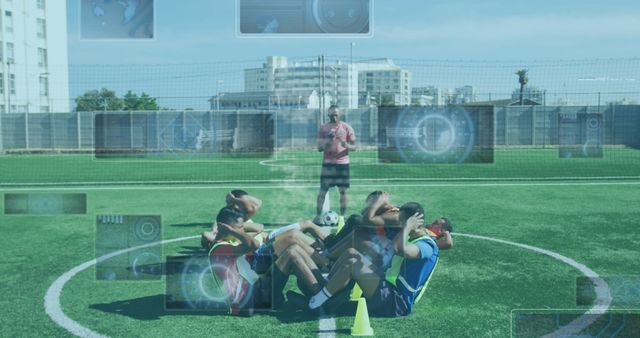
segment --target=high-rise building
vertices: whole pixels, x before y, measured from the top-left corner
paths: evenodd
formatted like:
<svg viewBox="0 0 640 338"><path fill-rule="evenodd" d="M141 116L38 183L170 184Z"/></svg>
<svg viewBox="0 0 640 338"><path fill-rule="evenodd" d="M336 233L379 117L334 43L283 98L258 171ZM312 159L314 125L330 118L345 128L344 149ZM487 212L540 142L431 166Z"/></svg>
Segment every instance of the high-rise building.
<svg viewBox="0 0 640 338"><path fill-rule="evenodd" d="M351 109L369 105L409 105L411 101L411 76L409 72L397 66L389 59L375 59L350 63L345 63L340 60L324 63L324 68L320 60L305 62L290 62L286 57L278 56L270 56L261 68L245 69L245 92L252 93L268 92L271 97L308 97L312 91L316 91L319 97L330 97L330 102L325 102L325 106L331 104L336 104L343 108ZM246 106L254 106L254 102L247 102ZM247 100L252 98L248 95Z"/></svg>
<svg viewBox="0 0 640 338"><path fill-rule="evenodd" d="M318 95L333 98L325 104L336 104L344 108L357 108L358 104L357 95L357 73L353 71L353 67L349 64L345 64L340 61L332 63L325 63L323 68L320 61L315 61L299 63L299 62L290 63L286 57L278 56L270 56L261 68L245 69L245 92L270 92L272 96L293 97L308 97L310 92L317 91Z"/></svg>
<svg viewBox="0 0 640 338"><path fill-rule="evenodd" d="M411 105L411 73L394 64L393 60L387 59L371 59L373 60L360 61L353 64L358 74L358 89L360 105L368 105L372 104L381 105Z"/></svg>
<svg viewBox="0 0 640 338"><path fill-rule="evenodd" d="M37 112L69 112L69 105L67 41L66 1L26 0L2 0L0 6L0 112L32 113Z"/></svg>

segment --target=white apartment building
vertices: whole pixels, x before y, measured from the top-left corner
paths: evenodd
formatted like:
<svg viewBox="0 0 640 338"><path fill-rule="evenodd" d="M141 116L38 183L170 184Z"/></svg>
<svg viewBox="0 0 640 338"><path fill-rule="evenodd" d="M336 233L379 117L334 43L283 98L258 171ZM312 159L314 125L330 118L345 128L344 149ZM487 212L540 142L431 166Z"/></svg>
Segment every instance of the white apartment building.
<svg viewBox="0 0 640 338"><path fill-rule="evenodd" d="M453 103L458 104L462 104L469 103L477 101L475 91L472 85L466 85L461 87L455 88L454 93L454 98Z"/></svg>
<svg viewBox="0 0 640 338"><path fill-rule="evenodd" d="M325 63L323 68L319 61L289 63L287 57L277 56L270 56L261 68L245 69L245 92L270 92L272 96L293 97L308 97L310 92L316 90L319 96L331 97L331 101L324 104L336 104L344 108L358 108L357 74L352 66L338 61L334 63Z"/></svg>
<svg viewBox="0 0 640 338"><path fill-rule="evenodd" d="M423 87L412 87L412 104L420 106L429 106L433 105L435 106L446 105L450 96L449 90L445 88L441 88L433 86L427 86Z"/></svg>
<svg viewBox="0 0 640 338"><path fill-rule="evenodd" d="M316 90L319 96L331 97L330 103L325 101L325 105L336 104L343 108L352 109L361 106L384 104L395 105L409 105L411 101L411 74L393 63L391 59L373 59L350 64L339 60L325 63L323 68L319 60L301 63L297 62L291 63L286 57L278 56L270 56L261 68L245 69L245 92L252 93L265 92L272 96L293 97L304 97L309 95L310 91ZM254 106L253 102L247 102L246 106ZM246 96L248 100L252 96Z"/></svg>
<svg viewBox="0 0 640 338"><path fill-rule="evenodd" d="M66 1L28 0L0 0L0 113L69 112L69 105L66 6Z"/></svg>
<svg viewBox="0 0 640 338"><path fill-rule="evenodd" d="M363 106L373 104L411 105L411 73L394 64L392 60L388 59L371 59L373 60L361 61L353 65L358 73L358 89L360 100L359 104Z"/></svg>

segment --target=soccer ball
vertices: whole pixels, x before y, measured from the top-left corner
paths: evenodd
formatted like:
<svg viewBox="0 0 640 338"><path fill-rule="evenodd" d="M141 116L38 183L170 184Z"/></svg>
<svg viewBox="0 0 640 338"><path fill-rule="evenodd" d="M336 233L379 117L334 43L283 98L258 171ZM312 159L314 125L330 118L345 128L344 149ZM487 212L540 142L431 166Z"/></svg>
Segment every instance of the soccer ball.
<svg viewBox="0 0 640 338"><path fill-rule="evenodd" d="M329 210L329 211L324 212L321 217L323 222L325 226L336 226L338 223L339 217L337 213L333 211Z"/></svg>

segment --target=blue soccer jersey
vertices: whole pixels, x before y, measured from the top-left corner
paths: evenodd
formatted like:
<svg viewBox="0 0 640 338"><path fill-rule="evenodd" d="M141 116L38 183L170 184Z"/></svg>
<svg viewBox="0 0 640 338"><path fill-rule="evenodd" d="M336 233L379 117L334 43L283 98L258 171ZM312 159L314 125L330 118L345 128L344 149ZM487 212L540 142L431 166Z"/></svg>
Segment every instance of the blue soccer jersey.
<svg viewBox="0 0 640 338"><path fill-rule="evenodd" d="M419 247L421 258L417 259L405 259L400 270L396 283L397 290L401 293L407 304L410 311L417 298L434 270L439 256L439 251L436 243L431 237L425 237L413 243Z"/></svg>

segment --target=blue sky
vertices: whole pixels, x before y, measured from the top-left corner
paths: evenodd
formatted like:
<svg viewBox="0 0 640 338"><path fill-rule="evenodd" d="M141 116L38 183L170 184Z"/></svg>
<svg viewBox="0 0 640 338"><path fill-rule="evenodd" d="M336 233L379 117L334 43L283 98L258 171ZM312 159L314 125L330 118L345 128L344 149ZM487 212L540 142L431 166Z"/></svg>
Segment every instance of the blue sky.
<svg viewBox="0 0 640 338"><path fill-rule="evenodd" d="M347 39L341 38L238 38L235 33L235 0L155 0L156 14L156 38L152 41L80 41L78 31L78 0L68 0L70 64L109 64L207 62L260 59L267 55L308 56L324 53L328 55L349 55L349 41L356 41L354 55L362 57L385 56L396 58L487 60L532 60L632 57L640 56L640 23L640 0L554 0L376 0L374 12L374 33L372 38Z"/></svg>
<svg viewBox="0 0 640 338"><path fill-rule="evenodd" d="M158 97L179 97L161 100L162 104L175 108L193 107L206 110L208 98L216 92L242 90L242 68L259 66L267 55L313 58L321 54L348 58L350 42L355 42L354 58L388 57L399 61L413 73L413 85L433 85L450 88L471 84L481 93L499 93L489 97L493 99L506 96L515 88L513 71L522 68L530 69L530 84L557 93L562 91L595 93L603 91L640 92L640 60L615 62L601 61L594 67L587 62L559 68L560 60L576 60L640 58L640 1L636 0L410 0L375 0L373 36L356 38L243 38L236 35L236 0L155 0L155 36L153 40L93 41L79 40L79 0L68 0L68 32L71 97L75 97L88 89L104 87L115 89L120 96L127 90L144 91ZM414 63L410 60L432 60L502 61L494 65L490 63L474 65L471 71L455 63L449 65ZM218 79L224 81L221 89L215 85Z"/></svg>

